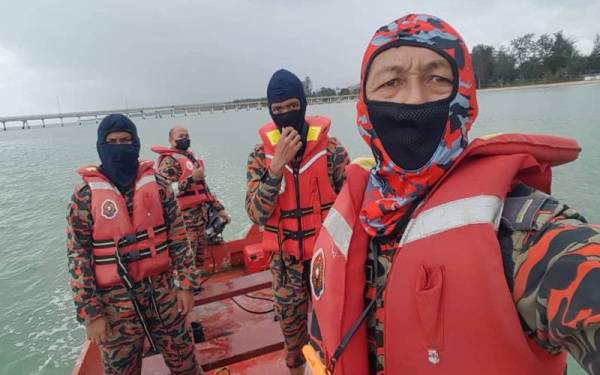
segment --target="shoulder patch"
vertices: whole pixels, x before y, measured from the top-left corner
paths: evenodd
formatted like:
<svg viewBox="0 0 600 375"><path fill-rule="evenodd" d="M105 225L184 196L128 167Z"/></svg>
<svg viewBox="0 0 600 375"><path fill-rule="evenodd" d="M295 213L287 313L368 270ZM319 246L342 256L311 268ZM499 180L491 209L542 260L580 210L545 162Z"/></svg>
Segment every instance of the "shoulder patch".
<svg viewBox="0 0 600 375"><path fill-rule="evenodd" d="M109 199L105 199L102 204L101 207L101 214L104 218L109 219L109 220L114 218L118 212L118 208L116 204L113 200Z"/></svg>
<svg viewBox="0 0 600 375"><path fill-rule="evenodd" d="M324 279L325 267L325 259L323 249L319 248L314 255L311 263L310 270L310 282L313 296L318 301L322 295L324 291L325 283Z"/></svg>
<svg viewBox="0 0 600 375"><path fill-rule="evenodd" d="M548 196L526 196L524 197L507 197L504 203L501 220L501 223L514 231L527 231L535 228L535 223L536 215L544 203L548 200Z"/></svg>

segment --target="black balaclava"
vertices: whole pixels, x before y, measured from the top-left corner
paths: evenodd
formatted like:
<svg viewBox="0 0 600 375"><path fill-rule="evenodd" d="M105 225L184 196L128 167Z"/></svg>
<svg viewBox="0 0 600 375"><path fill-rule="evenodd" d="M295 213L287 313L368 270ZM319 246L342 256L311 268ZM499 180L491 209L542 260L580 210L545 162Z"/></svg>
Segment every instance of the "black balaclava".
<svg viewBox="0 0 600 375"><path fill-rule="evenodd" d="M133 183L138 173L138 162L140 147L140 142L135 124L127 117L121 114L110 114L103 119L99 125L97 139L97 150L101 161L100 170L123 194ZM132 144L110 144L106 143L106 138L109 133L120 132L120 131L127 132L132 136Z"/></svg>
<svg viewBox="0 0 600 375"><path fill-rule="evenodd" d="M267 91L267 97L270 115L274 122L280 130L284 127L289 126L293 127L302 136L305 132L305 117L307 102L302 83L297 76L285 69L280 69L273 74L268 84ZM272 114L271 105L275 103L279 103L292 98L300 99L300 109L296 111L292 111L282 114Z"/></svg>

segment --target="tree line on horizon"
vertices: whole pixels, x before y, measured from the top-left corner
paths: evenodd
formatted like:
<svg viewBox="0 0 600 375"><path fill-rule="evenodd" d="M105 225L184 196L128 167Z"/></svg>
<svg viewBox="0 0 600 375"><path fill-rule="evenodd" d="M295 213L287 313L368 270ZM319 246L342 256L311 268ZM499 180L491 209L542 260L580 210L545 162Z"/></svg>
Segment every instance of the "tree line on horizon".
<svg viewBox="0 0 600 375"><path fill-rule="evenodd" d="M509 45L496 48L490 45L480 44L473 47L471 53L477 88L513 86L541 83L548 83L581 80L586 75L600 75L600 34L596 34L591 53L585 57L577 48L575 39L567 36L561 31L553 33L548 33L537 36L533 33L527 33L510 41ZM302 81L306 97L341 96L358 94L359 90L358 84L342 88L322 87L316 90L310 77L306 76ZM234 100L234 102L265 101L266 97L259 98Z"/></svg>
<svg viewBox="0 0 600 375"><path fill-rule="evenodd" d="M489 45L481 44L474 46L471 53L478 88L497 87L535 83L548 83L583 79L585 75L600 75L600 34L596 34L591 53L586 56L580 53L576 47L576 40L565 35L561 30L552 34L546 33L538 37L533 33L527 33L510 41L509 46L494 47Z"/></svg>

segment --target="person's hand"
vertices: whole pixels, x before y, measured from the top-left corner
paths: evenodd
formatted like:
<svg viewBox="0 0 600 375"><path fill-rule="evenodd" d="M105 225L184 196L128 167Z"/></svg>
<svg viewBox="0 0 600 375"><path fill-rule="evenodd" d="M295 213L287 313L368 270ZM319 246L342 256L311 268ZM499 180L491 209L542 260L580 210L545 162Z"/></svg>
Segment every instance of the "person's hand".
<svg viewBox="0 0 600 375"><path fill-rule="evenodd" d="M185 316L192 311L194 305L194 301L193 294L191 290L178 290L176 295L177 299L177 304L178 312Z"/></svg>
<svg viewBox="0 0 600 375"><path fill-rule="evenodd" d="M231 217L225 210L221 210L218 214L218 216L222 218L226 223L230 223L231 221Z"/></svg>
<svg viewBox="0 0 600 375"><path fill-rule="evenodd" d="M87 323L85 327L87 339L93 343L99 345L103 344L108 338L110 328L107 321L105 317L101 316Z"/></svg>
<svg viewBox="0 0 600 375"><path fill-rule="evenodd" d="M194 180L195 181L199 181L203 179L204 179L205 175L204 174L204 168L203 166L199 166L193 170L192 173L192 177Z"/></svg>
<svg viewBox="0 0 600 375"><path fill-rule="evenodd" d="M270 167L271 172L277 176L282 176L284 166L291 161L292 161L302 146L301 138L298 132L291 127L283 127L282 134L280 139L276 146L275 151Z"/></svg>

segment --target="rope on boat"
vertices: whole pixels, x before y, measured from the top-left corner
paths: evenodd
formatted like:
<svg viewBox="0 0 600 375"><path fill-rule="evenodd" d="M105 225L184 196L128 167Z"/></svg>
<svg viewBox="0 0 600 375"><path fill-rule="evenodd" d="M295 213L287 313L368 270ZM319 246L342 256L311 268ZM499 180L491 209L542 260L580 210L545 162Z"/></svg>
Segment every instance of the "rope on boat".
<svg viewBox="0 0 600 375"><path fill-rule="evenodd" d="M237 301L232 297L229 298L241 309L246 312L253 314L259 315L266 314L270 313L274 311L274 308L264 311L257 311L251 310L243 306Z"/></svg>

